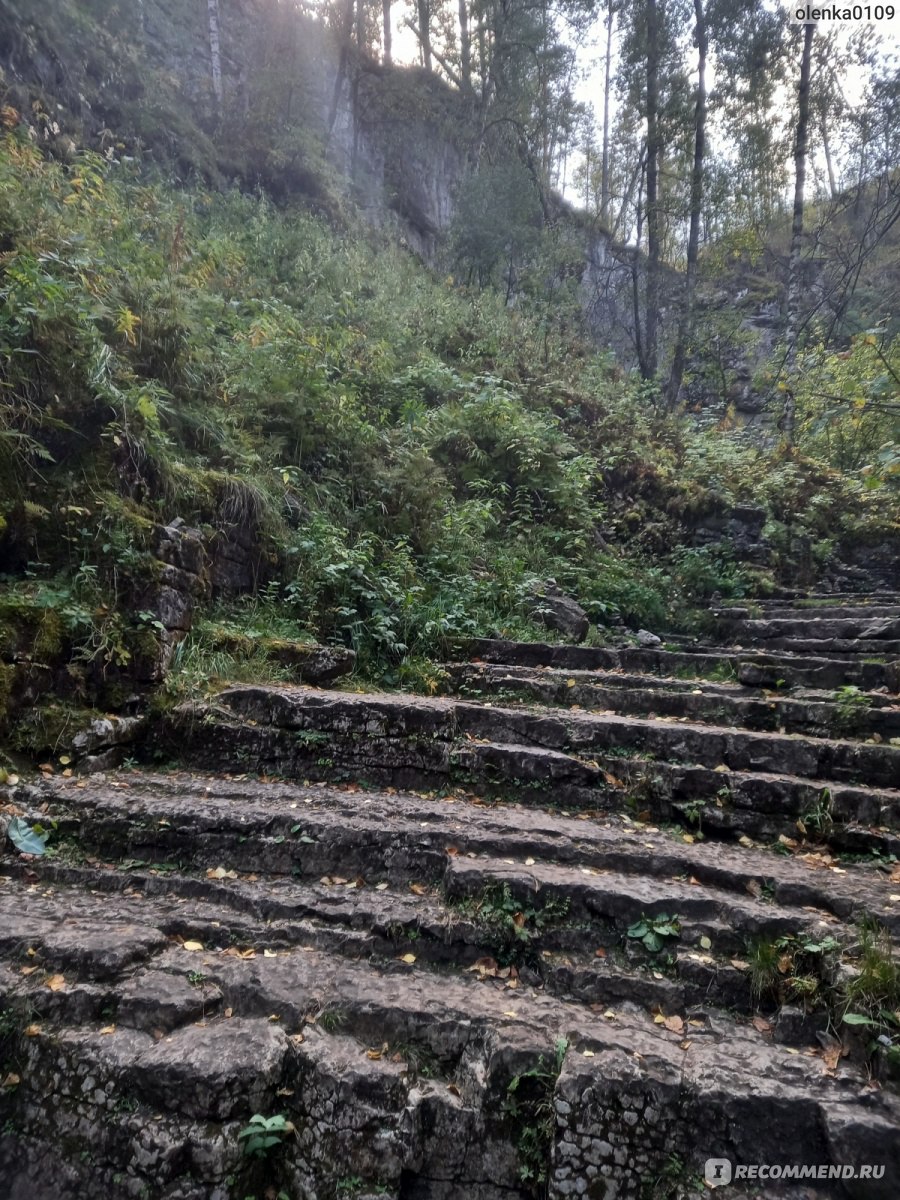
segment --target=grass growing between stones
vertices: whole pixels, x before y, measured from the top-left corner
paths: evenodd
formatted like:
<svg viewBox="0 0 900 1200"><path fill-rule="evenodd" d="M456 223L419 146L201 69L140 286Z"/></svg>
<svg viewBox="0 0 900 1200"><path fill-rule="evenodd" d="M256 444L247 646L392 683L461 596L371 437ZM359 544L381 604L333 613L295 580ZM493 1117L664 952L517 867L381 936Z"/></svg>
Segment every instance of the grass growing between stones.
<svg viewBox="0 0 900 1200"><path fill-rule="evenodd" d="M513 1077L508 1086L502 1112L510 1121L515 1131L514 1135L520 1161L519 1178L533 1197L542 1196L547 1181L550 1158L556 1127L556 1113L553 1099L557 1081L561 1072L569 1046L567 1039L561 1038L556 1041L554 1057L550 1062L541 1056L536 1065Z"/></svg>

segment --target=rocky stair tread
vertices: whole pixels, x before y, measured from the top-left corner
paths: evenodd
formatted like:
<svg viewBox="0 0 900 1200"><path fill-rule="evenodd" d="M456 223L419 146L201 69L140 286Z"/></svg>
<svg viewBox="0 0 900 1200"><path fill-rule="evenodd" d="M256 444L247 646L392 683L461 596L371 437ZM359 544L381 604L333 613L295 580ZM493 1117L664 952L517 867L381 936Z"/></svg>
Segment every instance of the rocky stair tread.
<svg viewBox="0 0 900 1200"><path fill-rule="evenodd" d="M248 685L229 688L219 694L213 707L186 706L182 711L183 726L222 712L243 721L278 729L337 736L358 731L370 737L419 735L449 741L465 737L527 745L579 754L613 748L631 749L665 758L671 753L681 760L712 766L722 764L734 770L776 772L845 782L863 774L872 786L900 787L900 746L863 744L837 739L815 739L798 735L751 731L702 724L607 714L561 712L532 707L516 709L435 698L317 691L305 688Z"/></svg>
<svg viewBox="0 0 900 1200"><path fill-rule="evenodd" d="M524 703L611 710L626 715L688 718L706 723L761 730L804 733L809 736L833 736L839 730L845 739L856 740L877 735L881 740L900 739L900 705L895 698L876 692L859 692L860 704L868 706L845 719L833 694L811 688L789 696L735 684L711 683L605 672L566 671L555 668L522 668L467 664L447 664L447 690L470 700L498 694L507 703L519 696Z"/></svg>
<svg viewBox="0 0 900 1200"><path fill-rule="evenodd" d="M473 639L461 646L461 652L468 661L514 666L593 670L621 670L664 677L682 676L691 679L709 679L721 672L738 680L741 669L753 667L770 677L773 685L778 678L783 678L785 685L830 688L855 684L867 690L886 686L885 664L881 661L868 662L852 656L828 655L821 652L805 655L792 654L774 655L771 649L764 650L685 643L682 648L674 649L629 646L591 647L529 642L512 642L495 639Z"/></svg>
<svg viewBox="0 0 900 1200"><path fill-rule="evenodd" d="M627 816L578 818L512 803L490 804L464 794L436 797L401 792L369 791L192 775L171 776L133 771L110 783L98 778L82 789L76 780L57 779L20 792L20 802L39 816L45 812L60 823L60 834L73 837L82 849L132 862L138 853L153 852L161 862L176 854L205 869L227 864L248 873L323 875L367 873L394 885L440 879L452 854L519 860L535 858L570 866L636 873L648 878L684 875L712 887L746 893L748 886L766 880L777 902L825 907L845 921L862 912L875 913L888 924L900 919L900 908L888 898L900 882L868 866L842 866L821 848L810 844L804 857L786 857L766 849L686 841L678 831L663 831Z"/></svg>
<svg viewBox="0 0 900 1200"><path fill-rule="evenodd" d="M216 1012L155 1034L112 1021L59 1027L43 1016L21 1042L27 1066L19 1089L37 1103L22 1107L22 1135L38 1136L40 1100L53 1085L58 1138L71 1137L88 1115L117 1130L104 1147L111 1168L139 1165L139 1177L159 1187L179 1169L163 1151L171 1143L188 1144L196 1122L222 1129L197 1178L241 1166L235 1133L254 1111L285 1113L314 1139L288 1151L300 1176L315 1163L318 1185L345 1176L349 1162L373 1182L400 1187L404 1170L468 1181L460 1143L469 1144L473 1131L494 1147L499 1176L470 1181L487 1200L507 1196L518 1167L514 1140L501 1109L514 1077L553 1060L557 1038L568 1043L560 1074L548 1076L558 1124L552 1139L550 1197L567 1195L559 1186L576 1170L585 1174L595 1149L602 1163L611 1130L626 1153L619 1172L625 1196L639 1194L640 1176L666 1160L674 1126L690 1114L697 1145L680 1143L685 1153L699 1158L725 1148L737 1159L780 1158L785 1127L769 1118L789 1102L800 1124L798 1156L835 1157L840 1138L852 1131L869 1152L880 1137L876 1161L899 1156L893 1138L900 1115L895 1097L869 1088L849 1064L833 1079L819 1057L793 1053L723 1015L672 1032L649 1015L625 1009L604 1015L525 986L497 991L493 980L437 975L412 963L383 969L316 950L294 949L249 960L210 951L190 953L172 944L127 969L183 977L202 972L205 987L216 990ZM47 988L12 966L1 978L7 1005ZM115 899L102 915L110 932L134 929L136 905ZM397 1119L423 1105L433 1114L412 1143L398 1135ZM54 898L57 935L76 943L81 934L64 896ZM22 898L6 885L0 892L4 923L21 918ZM107 1184L110 1200L127 1194L108 1169L85 1166L85 1175ZM409 1069L412 1046L422 1047L434 1065L429 1079ZM327 1102L337 1082L346 1120L331 1121ZM726 1096L740 1123L723 1125L720 1112ZM110 982L114 998L126 989L121 975ZM134 1095L134 1113L118 1102ZM44 897L50 923L53 897Z"/></svg>
<svg viewBox="0 0 900 1200"><path fill-rule="evenodd" d="M403 787L445 787L467 783L500 795L512 792L543 806L620 809L632 802L658 819L671 819L673 803L712 803L727 819L713 821L713 827L759 837L792 836L796 821L808 813L828 815L830 843L854 853L887 848L900 808L897 788L860 785L853 780L864 772L893 779L900 748L858 744L641 719L483 706L412 697L365 696L270 688L234 688L209 707L188 706L175 713L169 735L184 761L196 768L227 767L295 778L356 778ZM870 831L842 841L848 823ZM328 741L328 755L322 759L323 742Z"/></svg>

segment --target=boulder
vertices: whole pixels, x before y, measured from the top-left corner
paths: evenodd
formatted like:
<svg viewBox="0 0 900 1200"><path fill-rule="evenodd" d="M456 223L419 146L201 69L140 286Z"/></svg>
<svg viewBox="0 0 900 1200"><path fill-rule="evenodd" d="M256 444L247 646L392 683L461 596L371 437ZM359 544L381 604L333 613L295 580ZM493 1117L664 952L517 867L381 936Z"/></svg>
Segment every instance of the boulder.
<svg viewBox="0 0 900 1200"><path fill-rule="evenodd" d="M527 602L530 615L548 628L558 631L572 642L579 643L585 639L589 628L589 619L583 608L572 598L564 593L552 579L544 582L534 584Z"/></svg>

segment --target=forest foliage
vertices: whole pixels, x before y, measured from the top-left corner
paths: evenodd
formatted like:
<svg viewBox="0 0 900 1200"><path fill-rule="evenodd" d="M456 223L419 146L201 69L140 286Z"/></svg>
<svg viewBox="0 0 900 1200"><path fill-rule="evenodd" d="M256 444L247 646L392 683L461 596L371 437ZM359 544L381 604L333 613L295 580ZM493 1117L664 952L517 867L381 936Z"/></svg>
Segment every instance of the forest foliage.
<svg viewBox="0 0 900 1200"><path fill-rule="evenodd" d="M511 310L497 293L434 274L390 238L362 226L339 232L301 208L277 209L265 196L174 187L134 165L83 152L67 165L49 161L22 136L9 132L0 143L0 225L3 241L0 329L0 520L9 591L54 608L91 653L116 654L116 638L97 641L97 627L116 612L126 625L150 619L127 609L131 583L144 570L151 528L177 517L209 531L239 525L252 530L266 550L268 585L244 607L245 624L352 645L365 671L398 680L415 676L414 660L440 654L451 638L478 633L538 636L522 604L531 581L552 578L579 597L594 620L662 625L715 591L734 594L766 583L729 559L727 548L692 548L690 531L700 519L740 502L765 505L774 542L789 557L792 537L805 532L825 557L838 532L866 536L894 526L894 488L867 488L870 447L861 434L855 447L809 418L809 447L817 459L760 450L667 413L641 382L532 306ZM879 393L868 343L838 362L859 388ZM830 380L834 356L822 353L819 375Z"/></svg>

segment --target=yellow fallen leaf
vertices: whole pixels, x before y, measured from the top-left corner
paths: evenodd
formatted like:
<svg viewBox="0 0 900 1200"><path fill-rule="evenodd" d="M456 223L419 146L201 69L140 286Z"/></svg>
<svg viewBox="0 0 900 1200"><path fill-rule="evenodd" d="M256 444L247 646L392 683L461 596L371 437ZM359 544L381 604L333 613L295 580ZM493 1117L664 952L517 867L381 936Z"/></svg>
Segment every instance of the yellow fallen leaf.
<svg viewBox="0 0 900 1200"><path fill-rule="evenodd" d="M100 1034L105 1035L110 1035L115 1033L116 1027L113 1023L104 1027L100 1029Z"/></svg>
<svg viewBox="0 0 900 1200"><path fill-rule="evenodd" d="M590 1058L595 1057L595 1053L590 1050L583 1050L582 1053L583 1057Z"/></svg>
<svg viewBox="0 0 900 1200"><path fill-rule="evenodd" d="M512 1018L518 1017L517 1011L513 1010L506 1010L502 1015Z"/></svg>
<svg viewBox="0 0 900 1200"><path fill-rule="evenodd" d="M202 952L204 948L203 944L198 941L188 940L183 943L183 949L194 952Z"/></svg>
<svg viewBox="0 0 900 1200"><path fill-rule="evenodd" d="M685 843L689 844L693 844L695 840L694 836L690 834L683 834L682 839Z"/></svg>
<svg viewBox="0 0 900 1200"><path fill-rule="evenodd" d="M413 894L421 896L427 894L427 888L424 884L416 882L410 882L409 889Z"/></svg>
<svg viewBox="0 0 900 1200"><path fill-rule="evenodd" d="M379 1049L367 1049L366 1054L367 1058L374 1060L380 1060L382 1057L382 1051Z"/></svg>
<svg viewBox="0 0 900 1200"><path fill-rule="evenodd" d="M416 957L413 953L408 953L401 956L399 960L407 964L412 964L416 962Z"/></svg>
<svg viewBox="0 0 900 1200"><path fill-rule="evenodd" d="M266 948L263 952L264 957L269 958L273 958L277 957L277 952L274 950Z"/></svg>
<svg viewBox="0 0 900 1200"><path fill-rule="evenodd" d="M64 990L66 985L65 977L61 974L55 974L46 980L46 986L52 991L56 992Z"/></svg>
<svg viewBox="0 0 900 1200"><path fill-rule="evenodd" d="M709 950L712 945L711 939L705 935L701 937L699 943L702 949Z"/></svg>
<svg viewBox="0 0 900 1200"><path fill-rule="evenodd" d="M41 1026L35 1023L26 1027L23 1032L25 1037L35 1037L40 1035L42 1031Z"/></svg>

